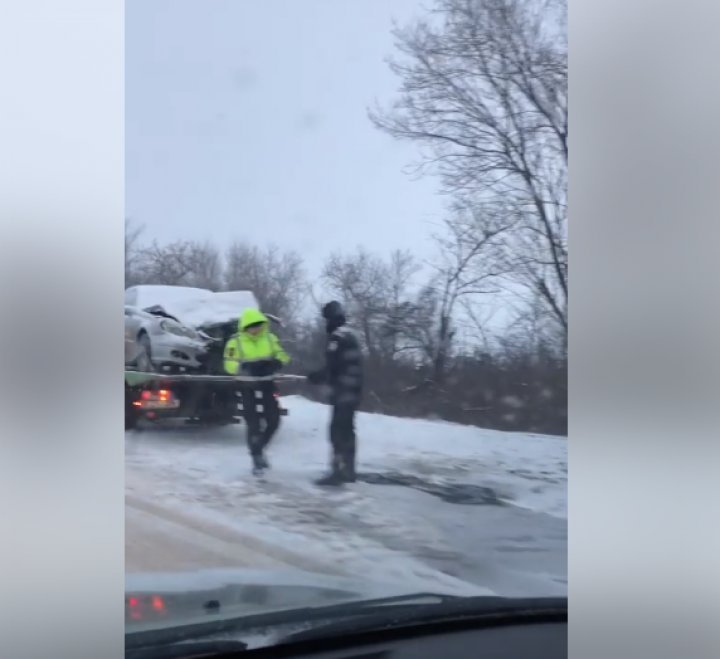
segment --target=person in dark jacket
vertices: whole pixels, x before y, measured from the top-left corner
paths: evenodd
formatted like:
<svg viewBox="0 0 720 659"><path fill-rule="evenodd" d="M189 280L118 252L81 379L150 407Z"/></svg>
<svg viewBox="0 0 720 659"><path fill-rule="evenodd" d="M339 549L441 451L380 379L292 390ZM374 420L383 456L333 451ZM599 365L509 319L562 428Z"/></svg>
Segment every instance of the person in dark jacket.
<svg viewBox="0 0 720 659"><path fill-rule="evenodd" d="M329 401L332 406L332 413L329 431L329 437L332 450L331 471L315 483L319 485L338 485L355 481L356 442L355 425L355 413L361 401L363 386L363 361L361 348L357 336L346 324L346 316L342 305L336 301L331 301L322 307L322 315L325 320L328 337L324 367L308 375L308 381L313 384L324 384L328 386L330 393Z"/></svg>

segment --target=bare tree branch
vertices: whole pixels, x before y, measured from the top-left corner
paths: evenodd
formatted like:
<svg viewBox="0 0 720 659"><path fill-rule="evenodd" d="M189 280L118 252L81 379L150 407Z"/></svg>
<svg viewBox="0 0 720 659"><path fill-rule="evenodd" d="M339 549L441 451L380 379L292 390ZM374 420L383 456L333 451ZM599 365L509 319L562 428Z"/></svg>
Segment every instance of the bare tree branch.
<svg viewBox="0 0 720 659"><path fill-rule="evenodd" d="M376 127L398 138L415 141L430 150L423 153L422 165L440 175L445 191L460 197L464 204L505 206L509 226L488 257L498 261L499 268L542 299L560 327L567 328L568 265L567 250L567 48L564 29L565 11L563 2L534 0L437 0L434 13L441 23L424 21L393 31L401 57L390 61L390 67L401 80L400 96L389 110L369 112ZM482 214L475 228L483 236Z"/></svg>
<svg viewBox="0 0 720 659"><path fill-rule="evenodd" d="M226 265L224 279L225 287L230 290L252 290L264 310L286 320L292 321L299 315L308 290L303 261L299 254L293 251L282 252L276 245L270 245L263 249L243 243L235 243L226 251Z"/></svg>

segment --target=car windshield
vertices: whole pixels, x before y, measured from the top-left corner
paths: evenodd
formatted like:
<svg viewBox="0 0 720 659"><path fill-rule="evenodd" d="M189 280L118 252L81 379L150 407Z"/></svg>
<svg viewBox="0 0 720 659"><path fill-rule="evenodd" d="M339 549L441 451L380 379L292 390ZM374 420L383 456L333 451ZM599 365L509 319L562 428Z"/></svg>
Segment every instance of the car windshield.
<svg viewBox="0 0 720 659"><path fill-rule="evenodd" d="M414 603L453 606L456 597L551 597L567 595L567 55L565 3L528 0L368 0L362 2L194 0L126 0L126 206L125 315L126 627L129 639L171 628L185 641L210 633L203 625L273 613L283 625L310 625L318 608L383 599L388 608ZM256 644L272 643L273 634L246 629L236 638Z"/></svg>

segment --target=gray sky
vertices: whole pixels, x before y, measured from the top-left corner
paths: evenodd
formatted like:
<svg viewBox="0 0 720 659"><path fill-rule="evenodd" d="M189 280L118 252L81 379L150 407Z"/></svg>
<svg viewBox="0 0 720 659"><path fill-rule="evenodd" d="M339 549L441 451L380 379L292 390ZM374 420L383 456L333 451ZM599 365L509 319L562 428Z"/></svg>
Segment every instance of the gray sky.
<svg viewBox="0 0 720 659"><path fill-rule="evenodd" d="M126 216L146 225L146 237L163 240L192 239L219 241L247 238L260 244L271 241L302 252L314 274L330 251L360 245L385 254L395 248L409 248L426 258L432 249L427 237L442 214L443 198L436 194L436 179L413 180L404 170L417 156L417 146L397 142L373 127L365 112L378 99L384 106L393 100L399 84L383 60L394 52L391 30L393 18L403 23L423 13L420 0L127 0L126 9Z"/></svg>

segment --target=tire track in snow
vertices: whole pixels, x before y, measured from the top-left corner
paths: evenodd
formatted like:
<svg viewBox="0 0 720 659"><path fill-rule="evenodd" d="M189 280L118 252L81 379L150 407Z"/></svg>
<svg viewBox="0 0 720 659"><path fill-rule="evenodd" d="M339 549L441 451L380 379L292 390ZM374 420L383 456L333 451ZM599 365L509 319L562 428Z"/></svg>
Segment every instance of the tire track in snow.
<svg viewBox="0 0 720 659"><path fill-rule="evenodd" d="M268 561L263 556L236 545L187 525L168 520L130 505L126 505L126 534L125 559L127 572L172 571L184 571L216 566L221 567L257 567L267 565Z"/></svg>
<svg viewBox="0 0 720 659"><path fill-rule="evenodd" d="M237 528L220 524L176 509L159 505L136 495L126 493L126 518L130 523L126 533L126 569L132 570L173 569L174 565L198 567L236 566L251 567L271 567L288 566L307 571L340 576L345 574L331 564L313 559L260 539L254 535L244 534Z"/></svg>

